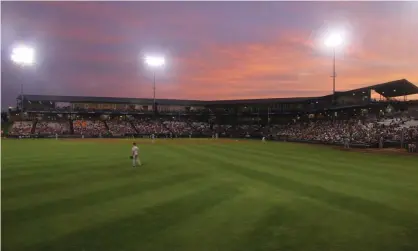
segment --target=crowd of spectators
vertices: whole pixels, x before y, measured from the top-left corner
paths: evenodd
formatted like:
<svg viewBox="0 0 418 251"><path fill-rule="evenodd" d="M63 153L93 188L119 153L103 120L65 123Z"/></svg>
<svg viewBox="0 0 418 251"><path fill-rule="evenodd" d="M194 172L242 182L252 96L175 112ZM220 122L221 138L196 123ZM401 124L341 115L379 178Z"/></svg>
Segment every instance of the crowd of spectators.
<svg viewBox="0 0 418 251"><path fill-rule="evenodd" d="M232 133L233 132L233 128L232 125L227 125L229 124L221 125L215 124L212 126L214 134L215 133L218 133L218 135L228 135Z"/></svg>
<svg viewBox="0 0 418 251"><path fill-rule="evenodd" d="M191 125L194 132L199 134L208 135L212 133L212 130L209 123L205 122L191 122Z"/></svg>
<svg viewBox="0 0 418 251"><path fill-rule="evenodd" d="M158 120L154 121L150 119L139 119L137 120L132 121L132 122L135 127L136 131L140 134L169 134L170 132L168 128L160 121Z"/></svg>
<svg viewBox="0 0 418 251"><path fill-rule="evenodd" d="M60 134L58 135L66 134L70 134L70 126L68 121L37 121L35 129L35 133L40 134L45 134L49 135Z"/></svg>
<svg viewBox="0 0 418 251"><path fill-rule="evenodd" d="M108 126L110 134L115 136L117 135L132 134L136 134L136 131L132 125L129 121L121 120L108 120L106 122Z"/></svg>
<svg viewBox="0 0 418 251"><path fill-rule="evenodd" d="M176 135L186 135L193 134L194 131L192 125L185 121L164 121L163 124L170 132Z"/></svg>
<svg viewBox="0 0 418 251"><path fill-rule="evenodd" d="M122 120L116 119L103 121L99 120L74 120L73 125L74 135L98 136L108 134L116 136L128 134L149 134L180 136L192 135L201 136L207 136L218 135L222 137L260 137L269 135L285 140L317 141L325 143L343 143L346 139L352 144L377 144L381 141L408 142L415 142L418 138L418 122L405 117L379 120L362 120L356 119L331 121L327 120L305 121L306 122L294 121L290 124L282 125L276 125L262 126L257 124L251 125L219 125L206 122L200 122L176 119L155 120L149 119L144 119ZM38 121L35 128L35 133L44 134L67 134L72 133L69 122L51 121ZM11 135L30 135L33 125L32 121L18 121L13 123L10 132Z"/></svg>
<svg viewBox="0 0 418 251"><path fill-rule="evenodd" d="M362 121L351 119L352 120L336 121L320 121L295 123L284 126L275 126L273 130L276 134L278 136L284 139L293 140L319 141L326 143L342 143L347 138L351 143L364 144L378 144L381 140L388 141L405 141L415 140L418 136L418 127L414 126L402 127L400 123L395 123L387 125L379 123L376 121L372 123L363 123Z"/></svg>
<svg viewBox="0 0 418 251"><path fill-rule="evenodd" d="M388 119L377 121L375 124L376 127L379 128L386 137L387 140L398 141L410 141L416 139L418 136L418 121L405 117L398 118Z"/></svg>
<svg viewBox="0 0 418 251"><path fill-rule="evenodd" d="M27 135L31 134L33 123L32 121L17 121L13 123L9 131L9 134L12 135Z"/></svg>
<svg viewBox="0 0 418 251"><path fill-rule="evenodd" d="M74 134L82 135L86 135L97 136L104 135L109 132L108 131L104 122L99 120L74 120L73 122L73 126Z"/></svg>

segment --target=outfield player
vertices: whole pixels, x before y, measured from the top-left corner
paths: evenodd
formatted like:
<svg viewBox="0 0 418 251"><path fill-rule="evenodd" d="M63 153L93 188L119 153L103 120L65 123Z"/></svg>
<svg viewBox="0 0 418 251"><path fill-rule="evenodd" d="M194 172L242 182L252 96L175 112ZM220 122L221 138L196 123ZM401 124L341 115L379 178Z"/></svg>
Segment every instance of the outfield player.
<svg viewBox="0 0 418 251"><path fill-rule="evenodd" d="M265 136L262 137L262 142L265 143L266 139L265 140Z"/></svg>
<svg viewBox="0 0 418 251"><path fill-rule="evenodd" d="M384 145L384 138L382 134L379 139L379 148L382 149Z"/></svg>
<svg viewBox="0 0 418 251"><path fill-rule="evenodd" d="M141 165L141 163L139 157L139 148L137 146L135 142L133 144L132 151L131 149L132 153L132 158L133 164L132 162L133 167L136 167L137 163L140 167Z"/></svg>
<svg viewBox="0 0 418 251"><path fill-rule="evenodd" d="M408 152L416 152L416 144L412 143L408 144Z"/></svg>
<svg viewBox="0 0 418 251"><path fill-rule="evenodd" d="M350 140L349 135L348 135L344 137L343 140L344 148L346 149L350 149Z"/></svg>
<svg viewBox="0 0 418 251"><path fill-rule="evenodd" d="M155 143L155 135L153 134L151 135L152 143Z"/></svg>

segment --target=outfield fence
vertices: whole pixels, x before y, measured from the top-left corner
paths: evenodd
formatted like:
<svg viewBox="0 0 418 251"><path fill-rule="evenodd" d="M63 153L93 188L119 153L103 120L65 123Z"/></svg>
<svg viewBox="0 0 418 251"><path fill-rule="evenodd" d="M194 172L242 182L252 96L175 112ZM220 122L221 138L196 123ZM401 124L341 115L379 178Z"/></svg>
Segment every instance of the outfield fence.
<svg viewBox="0 0 418 251"><path fill-rule="evenodd" d="M58 138L63 139L79 139L83 138L87 139L96 138L119 139L127 138L148 139L152 138L150 134L135 134L113 135L83 135L85 136L79 135L70 134L68 135L58 135ZM270 136L266 138L271 141L291 142L300 143L315 144L328 145L339 146L343 146L343 144L339 142L327 142L315 140L304 140L292 139L287 137L279 136ZM158 134L154 134L155 138L159 139L194 138L212 138L212 135L199 134L189 135L176 135ZM34 134L28 135L7 135L6 138L17 139L55 139L56 135ZM385 141L383 145L384 148L403 148L407 150L408 144L416 142L404 142L403 147L400 141ZM221 135L219 135L219 138L238 139L261 140L260 136L256 135L233 135L236 137ZM350 147L355 148L379 148L379 144L354 143L350 143Z"/></svg>

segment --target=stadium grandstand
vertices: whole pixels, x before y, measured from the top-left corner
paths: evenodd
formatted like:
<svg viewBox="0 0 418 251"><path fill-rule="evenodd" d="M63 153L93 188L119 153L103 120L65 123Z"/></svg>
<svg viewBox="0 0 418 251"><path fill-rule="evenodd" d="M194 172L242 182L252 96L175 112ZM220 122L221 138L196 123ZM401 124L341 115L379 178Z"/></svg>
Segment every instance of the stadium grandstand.
<svg viewBox="0 0 418 251"><path fill-rule="evenodd" d="M254 138L268 137L267 139L316 142L332 144L343 144L344 138L349 138L352 144L365 147L378 146L383 137L386 145L398 145L417 140L418 122L418 101L407 101L406 96L418 93L418 87L404 79L318 97L277 98L263 99L227 100L206 101L192 100L157 99L154 107L153 99L102 97L58 96L36 95L21 95L17 97L18 111L10 112L12 123L7 136L14 137L53 137L57 135L64 137L149 137L152 133L158 137L203 137Z"/></svg>

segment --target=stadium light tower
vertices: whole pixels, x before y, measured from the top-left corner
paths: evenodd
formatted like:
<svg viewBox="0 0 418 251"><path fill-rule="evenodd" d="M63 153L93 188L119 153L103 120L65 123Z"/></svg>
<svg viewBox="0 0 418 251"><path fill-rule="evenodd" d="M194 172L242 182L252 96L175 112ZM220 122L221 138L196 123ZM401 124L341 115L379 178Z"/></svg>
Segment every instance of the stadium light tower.
<svg viewBox="0 0 418 251"><path fill-rule="evenodd" d="M337 48L342 45L344 41L343 37L341 33L333 33L326 37L324 43L326 47L334 49L333 50L333 75L331 76L333 79L333 101L335 101L335 97L336 73L336 48Z"/></svg>
<svg viewBox="0 0 418 251"><path fill-rule="evenodd" d="M156 108L156 86L155 69L163 67L165 64L165 59L164 57L152 56L149 56L145 57L145 64L150 67L153 68L153 108L155 114Z"/></svg>
<svg viewBox="0 0 418 251"><path fill-rule="evenodd" d="M23 68L25 67L32 66L35 64L35 49L29 46L22 44L21 44L12 48L11 54L10 58L13 63ZM21 107L23 111L23 80L21 83Z"/></svg>

